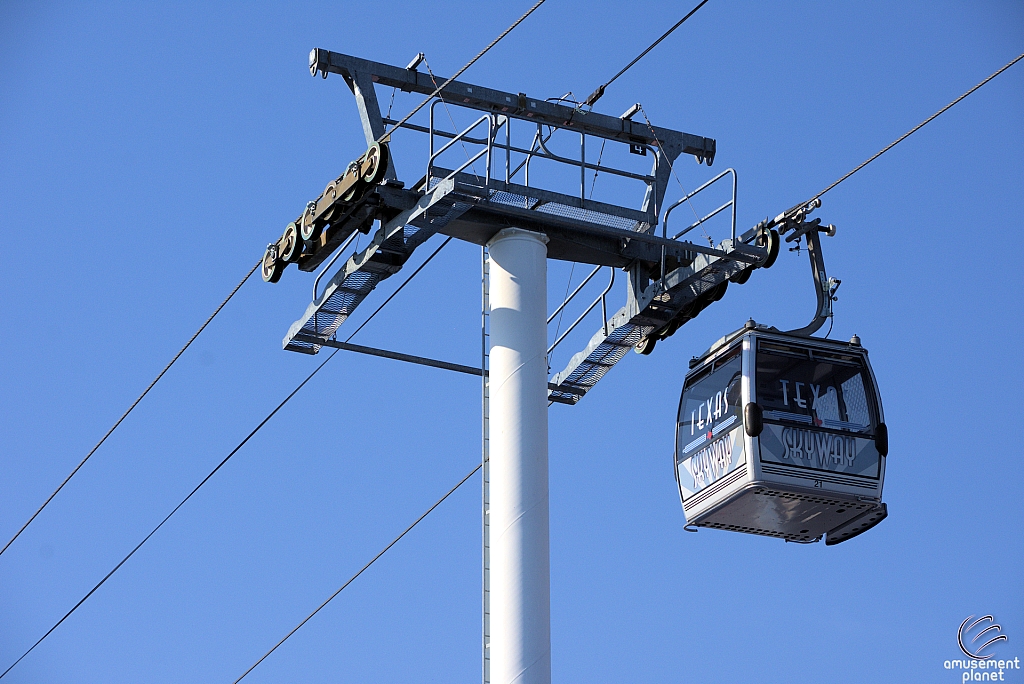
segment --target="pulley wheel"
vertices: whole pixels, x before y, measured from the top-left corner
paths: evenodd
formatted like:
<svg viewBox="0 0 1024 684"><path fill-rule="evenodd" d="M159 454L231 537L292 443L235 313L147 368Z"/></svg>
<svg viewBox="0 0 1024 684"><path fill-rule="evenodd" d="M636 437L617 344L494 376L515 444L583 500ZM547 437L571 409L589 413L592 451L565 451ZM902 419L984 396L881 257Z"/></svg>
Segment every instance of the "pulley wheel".
<svg viewBox="0 0 1024 684"><path fill-rule="evenodd" d="M711 295L710 302L717 302L723 298L727 290L729 281L726 280L716 287Z"/></svg>
<svg viewBox="0 0 1024 684"><path fill-rule="evenodd" d="M359 195L363 192L364 184L360 179L342 197L343 202L352 202L356 200Z"/></svg>
<svg viewBox="0 0 1024 684"><path fill-rule="evenodd" d="M333 181L327 185L323 193L322 197L325 197L333 201L333 200L337 199L337 181Z"/></svg>
<svg viewBox="0 0 1024 684"><path fill-rule="evenodd" d="M277 258L277 250L276 245L272 243L265 252L261 265L261 274L264 281L274 283L278 282L286 264Z"/></svg>
<svg viewBox="0 0 1024 684"><path fill-rule="evenodd" d="M280 257L283 261L293 263L298 261L302 253L302 239L295 223L291 221L286 228L281 243L281 248Z"/></svg>
<svg viewBox="0 0 1024 684"><path fill-rule="evenodd" d="M322 225L312 219L314 215L312 210L307 209L301 220L300 235L302 239L307 241L317 239L321 231Z"/></svg>
<svg viewBox="0 0 1024 684"><path fill-rule="evenodd" d="M645 337L635 345L635 351L642 355L648 355L652 353L658 340L652 335L650 335Z"/></svg>
<svg viewBox="0 0 1024 684"><path fill-rule="evenodd" d="M383 145L375 141L365 154L366 159L370 162L370 167L363 175L362 180L371 185L375 185L382 181L387 171L389 156L389 151L387 145Z"/></svg>
<svg viewBox="0 0 1024 684"><path fill-rule="evenodd" d="M739 272L731 277L729 281L739 284L743 284L748 281L752 272L753 268L745 268Z"/></svg>
<svg viewBox="0 0 1024 684"><path fill-rule="evenodd" d="M768 250L768 255L766 261L760 266L763 268L770 268L775 262L780 252L781 238L775 229L771 229L768 234L767 244Z"/></svg>

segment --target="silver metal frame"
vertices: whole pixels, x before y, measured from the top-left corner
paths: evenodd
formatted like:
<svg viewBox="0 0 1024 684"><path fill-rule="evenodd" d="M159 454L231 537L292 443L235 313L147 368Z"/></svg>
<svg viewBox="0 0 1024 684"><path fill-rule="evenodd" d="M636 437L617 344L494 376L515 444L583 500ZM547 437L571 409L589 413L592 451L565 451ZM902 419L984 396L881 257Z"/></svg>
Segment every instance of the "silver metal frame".
<svg viewBox="0 0 1024 684"><path fill-rule="evenodd" d="M640 122L454 80L429 105L426 124L405 122L402 128L427 135L425 176L409 188L386 184L373 189L380 227L364 250L347 258L319 294L319 281L340 257L335 257L315 282L314 299L301 319L292 325L283 343L286 349L315 354L321 346L311 339L328 340L371 290L382 280L397 272L419 244L437 232L483 245L508 224L547 235L549 257L612 267L608 286L553 343L549 355L601 304L602 323L586 347L552 378L551 402L575 403L632 347L672 325L686 308L729 279L765 261L767 254L758 229L737 236L735 226L735 171L727 170L688 195L685 202L731 173L733 184L733 223L730 238L714 246L695 244L655 233L673 162L683 153L710 164L715 155L715 140ZM311 74L340 74L353 93L368 144L381 137L395 121L382 117L374 87L384 86L431 95L442 77L318 49L310 54ZM590 171L634 180L644 187L640 209L601 202L586 197L586 179ZM649 174L586 160L587 137L644 149L653 157ZM571 195L531 186L530 165L538 159L579 170L581 192ZM436 107L460 107L481 112L465 130L450 132L437 127ZM614 282L614 267L627 270L626 303L609 318L607 300ZM553 133L572 132L579 136L579 158L554 153L549 146ZM442 168L438 162L457 145L481 147L451 169ZM528 123L531 137L528 147L514 140L513 119ZM469 168L482 159L486 165L482 179ZM393 154L389 158L389 179L394 177ZM522 169L524 183L514 182Z"/></svg>

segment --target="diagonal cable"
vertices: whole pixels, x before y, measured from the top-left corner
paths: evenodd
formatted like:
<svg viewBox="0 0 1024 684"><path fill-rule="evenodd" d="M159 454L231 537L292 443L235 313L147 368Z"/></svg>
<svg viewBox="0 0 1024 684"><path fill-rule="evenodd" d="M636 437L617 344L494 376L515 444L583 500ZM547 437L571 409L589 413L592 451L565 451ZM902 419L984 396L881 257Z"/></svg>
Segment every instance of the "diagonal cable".
<svg viewBox="0 0 1024 684"><path fill-rule="evenodd" d="M453 134L457 136L459 135L458 127L443 95L438 95L444 107L450 121L453 127ZM470 163L475 177L479 182L479 176L470 155L464 139L459 142L466 155L467 159ZM428 61L424 55L423 62L434 85L437 87L437 82Z"/></svg>
<svg viewBox="0 0 1024 684"><path fill-rule="evenodd" d="M307 383L330 361L339 350L336 349L318 366L274 409L233 450L135 547L70 610L26 651L0 675L1 679L67 619L122 566L219 470ZM422 269L452 239L448 237L392 294L382 304L378 306L356 331L349 336L349 340L419 273Z"/></svg>
<svg viewBox="0 0 1024 684"><path fill-rule="evenodd" d="M675 171L673 163L665 153L665 158L668 163L671 174L679 186L681 191L686 199L687 204L691 209L697 222L695 225L700 225L704 222L698 215L689 198L687 193ZM658 146L658 149L663 152L664 148L659 139L651 122L642 106L638 103L640 113L642 114L654 139ZM702 225L701 229L704 236L712 247L714 247L714 240L707 234Z"/></svg>
<svg viewBox="0 0 1024 684"><path fill-rule="evenodd" d="M449 235L420 265L399 287L386 298L384 302L380 305L357 327L355 331L348 336L345 341L348 342L366 325L414 278L446 245L450 243L453 238Z"/></svg>
<svg viewBox="0 0 1024 684"><path fill-rule="evenodd" d="M1 556L62 489L118 427L194 341L232 298L259 266L260 261L253 267L228 295L163 369L82 460L4 546L0 551Z"/></svg>
<svg viewBox="0 0 1024 684"><path fill-rule="evenodd" d="M824 195L835 187L910 136L989 82L1019 61L1024 57L1024 53L1022 53L976 85L926 119L903 135L817 194L804 204L808 204Z"/></svg>
<svg viewBox="0 0 1024 684"><path fill-rule="evenodd" d="M386 546L302 621L239 677L233 684L237 684L269 656L288 639L346 588L434 510L482 467L482 463L476 465L469 473L429 508L400 534Z"/></svg>
<svg viewBox="0 0 1024 684"><path fill-rule="evenodd" d="M603 96L605 89L653 49L661 42L677 29L702 7L709 0L703 0L697 5L678 22L642 52L608 81L596 88L587 98L584 103L584 106L591 106L595 103Z"/></svg>
<svg viewBox="0 0 1024 684"><path fill-rule="evenodd" d="M451 77L435 89L433 93L427 97L417 106L377 140L379 144L390 140L391 134L405 123L436 96L451 82L455 80L479 59L491 49L545 2L545 0L539 0L534 5L468 62Z"/></svg>
<svg viewBox="0 0 1024 684"><path fill-rule="evenodd" d="M0 675L1 679L54 631L92 595L121 567L217 472L307 383L314 377L339 350L335 350L316 368L236 446L181 502L177 504L153 530L135 547L74 606L25 652Z"/></svg>

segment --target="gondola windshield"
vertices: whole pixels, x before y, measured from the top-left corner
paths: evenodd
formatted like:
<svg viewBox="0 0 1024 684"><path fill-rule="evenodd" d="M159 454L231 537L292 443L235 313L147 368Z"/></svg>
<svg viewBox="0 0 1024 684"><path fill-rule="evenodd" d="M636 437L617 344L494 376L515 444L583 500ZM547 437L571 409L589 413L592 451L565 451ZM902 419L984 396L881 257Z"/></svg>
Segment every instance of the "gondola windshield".
<svg viewBox="0 0 1024 684"><path fill-rule="evenodd" d="M756 398L763 411L766 432L761 436L761 458L791 465L871 477L879 476L879 456L872 440L878 422L873 391L861 356L841 354L773 343L762 339L758 345L756 360Z"/></svg>
<svg viewBox="0 0 1024 684"><path fill-rule="evenodd" d="M743 442L738 436L742 428L742 367L740 351L737 347L734 352L717 361L705 371L689 378L684 389L680 404L677 426L677 471L683 491L691 495L727 474L743 463Z"/></svg>

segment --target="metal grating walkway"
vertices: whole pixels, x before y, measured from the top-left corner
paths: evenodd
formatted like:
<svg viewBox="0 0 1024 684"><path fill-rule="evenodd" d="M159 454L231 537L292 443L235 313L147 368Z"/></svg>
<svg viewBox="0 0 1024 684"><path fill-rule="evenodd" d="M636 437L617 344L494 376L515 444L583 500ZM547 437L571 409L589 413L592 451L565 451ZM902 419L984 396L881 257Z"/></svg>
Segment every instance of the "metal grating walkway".
<svg viewBox="0 0 1024 684"><path fill-rule="evenodd" d="M468 209L469 205L450 196L455 185L451 181L436 185L432 192L422 197L414 207L400 213L377 231L370 243L363 251L350 257L331 279L322 294L310 303L302 317L291 326L283 342L284 350L315 354L323 347L309 339L331 340L338 329L379 282L398 272L416 248L450 222Z"/></svg>
<svg viewBox="0 0 1024 684"><path fill-rule="evenodd" d="M555 388L550 391L549 398L553 402L575 404L618 362L623 358L628 350L654 331L678 321L679 326L697 314L688 317L688 312L702 295L707 295L742 270L748 264L730 258L699 254L690 266L677 269L650 285L636 301L631 301L614 315L591 339L585 349L572 357L564 370L553 377L551 383ZM751 252L727 239L717 248L726 253L738 251L748 256Z"/></svg>

